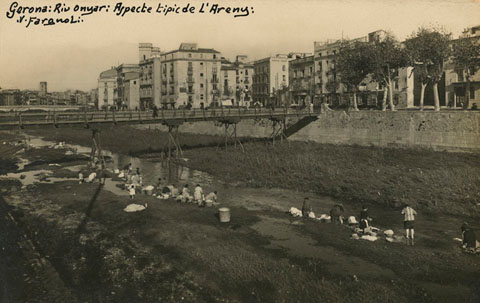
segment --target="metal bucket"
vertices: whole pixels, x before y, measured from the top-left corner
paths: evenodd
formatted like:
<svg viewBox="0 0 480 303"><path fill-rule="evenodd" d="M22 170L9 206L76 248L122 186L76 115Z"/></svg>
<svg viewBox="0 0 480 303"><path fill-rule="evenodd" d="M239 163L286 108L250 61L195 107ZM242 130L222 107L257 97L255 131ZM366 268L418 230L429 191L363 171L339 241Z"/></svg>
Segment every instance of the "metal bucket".
<svg viewBox="0 0 480 303"><path fill-rule="evenodd" d="M213 202L209 200L210 201L206 201L205 204L206 207L212 207L213 206Z"/></svg>
<svg viewBox="0 0 480 303"><path fill-rule="evenodd" d="M219 208L219 214L220 222L230 222L230 209L228 208Z"/></svg>

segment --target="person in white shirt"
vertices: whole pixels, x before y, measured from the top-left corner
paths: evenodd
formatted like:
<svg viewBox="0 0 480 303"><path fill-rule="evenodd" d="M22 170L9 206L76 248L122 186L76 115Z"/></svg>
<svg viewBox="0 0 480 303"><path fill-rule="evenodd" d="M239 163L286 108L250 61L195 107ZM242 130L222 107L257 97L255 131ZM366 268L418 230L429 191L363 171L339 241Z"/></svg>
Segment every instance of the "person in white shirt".
<svg viewBox="0 0 480 303"><path fill-rule="evenodd" d="M183 195L182 203L183 201L188 202L192 201L193 197L190 194L189 185L187 184L186 183L182 190L182 197Z"/></svg>
<svg viewBox="0 0 480 303"><path fill-rule="evenodd" d="M198 204L200 207L203 203L204 196L202 187L198 184L197 184L194 191L194 199L197 204L198 202Z"/></svg>
<svg viewBox="0 0 480 303"><path fill-rule="evenodd" d="M216 191L209 193L205 198L206 201L209 202L216 202L217 200L217 191Z"/></svg>
<svg viewBox="0 0 480 303"><path fill-rule="evenodd" d="M414 243L414 225L415 217L417 214L417 212L407 204L406 204L404 209L402 210L401 214L404 215L404 228L406 232L407 245L409 240L410 238L412 246Z"/></svg>
<svg viewBox="0 0 480 303"><path fill-rule="evenodd" d="M132 183L129 187L129 191L130 199L134 199L135 197L136 192L135 187L134 183L133 185Z"/></svg>

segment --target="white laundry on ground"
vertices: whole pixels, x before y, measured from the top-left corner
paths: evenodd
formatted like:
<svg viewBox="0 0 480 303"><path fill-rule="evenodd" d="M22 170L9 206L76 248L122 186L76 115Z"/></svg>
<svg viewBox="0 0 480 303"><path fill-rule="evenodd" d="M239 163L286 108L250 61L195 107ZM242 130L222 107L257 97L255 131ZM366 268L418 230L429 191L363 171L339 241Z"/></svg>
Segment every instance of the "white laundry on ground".
<svg viewBox="0 0 480 303"><path fill-rule="evenodd" d="M361 239L371 241L376 241L377 239L377 237L375 236L368 235L364 235L359 238Z"/></svg>
<svg viewBox="0 0 480 303"><path fill-rule="evenodd" d="M384 231L384 235L388 237L392 237L394 233L393 230L389 229L390 230L386 230Z"/></svg>
<svg viewBox="0 0 480 303"><path fill-rule="evenodd" d="M124 208L124 211L127 212L136 212L145 210L148 206L147 204L143 205L137 204L129 204L128 206Z"/></svg>
<svg viewBox="0 0 480 303"><path fill-rule="evenodd" d="M350 216L348 219L348 224L358 224L358 222L355 217L356 216Z"/></svg>
<svg viewBox="0 0 480 303"><path fill-rule="evenodd" d="M315 219L315 213L313 212L309 212L308 215L309 218Z"/></svg>
<svg viewBox="0 0 480 303"><path fill-rule="evenodd" d="M292 214L295 217L302 217L302 213L301 210L298 209L294 207L291 207L289 211L291 215Z"/></svg>

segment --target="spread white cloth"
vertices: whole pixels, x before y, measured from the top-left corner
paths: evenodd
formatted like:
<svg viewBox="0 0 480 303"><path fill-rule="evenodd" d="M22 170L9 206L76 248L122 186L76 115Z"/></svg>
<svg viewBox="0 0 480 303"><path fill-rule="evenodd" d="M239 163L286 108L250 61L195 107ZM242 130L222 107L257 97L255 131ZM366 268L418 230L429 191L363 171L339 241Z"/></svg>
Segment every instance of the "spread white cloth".
<svg viewBox="0 0 480 303"><path fill-rule="evenodd" d="M313 212L309 212L308 215L309 218L315 219L315 213Z"/></svg>
<svg viewBox="0 0 480 303"><path fill-rule="evenodd" d="M128 206L124 208L124 211L127 212L133 212L142 211L146 209L147 208L147 204L143 205L135 204L129 204Z"/></svg>
<svg viewBox="0 0 480 303"><path fill-rule="evenodd" d="M377 237L376 236L364 235L360 237L362 238L360 239L371 241L376 241L377 239Z"/></svg>
<svg viewBox="0 0 480 303"><path fill-rule="evenodd" d="M120 172L118 168L116 169L114 169L114 173L117 174L121 173Z"/></svg>
<svg viewBox="0 0 480 303"><path fill-rule="evenodd" d="M302 213L301 210L298 209L294 207L291 207L289 211L294 217L302 217Z"/></svg>
<svg viewBox="0 0 480 303"><path fill-rule="evenodd" d="M125 175L124 172L120 172L118 175L119 178L124 178Z"/></svg>
<svg viewBox="0 0 480 303"><path fill-rule="evenodd" d="M150 191L148 190L152 190L155 188L151 185L149 185L145 187L144 190Z"/></svg>
<svg viewBox="0 0 480 303"><path fill-rule="evenodd" d="M384 233L387 237L392 237L394 233L393 230L389 229L390 230L385 230Z"/></svg>
<svg viewBox="0 0 480 303"><path fill-rule="evenodd" d="M358 224L357 220L356 220L355 216L350 216L348 219L348 224Z"/></svg>

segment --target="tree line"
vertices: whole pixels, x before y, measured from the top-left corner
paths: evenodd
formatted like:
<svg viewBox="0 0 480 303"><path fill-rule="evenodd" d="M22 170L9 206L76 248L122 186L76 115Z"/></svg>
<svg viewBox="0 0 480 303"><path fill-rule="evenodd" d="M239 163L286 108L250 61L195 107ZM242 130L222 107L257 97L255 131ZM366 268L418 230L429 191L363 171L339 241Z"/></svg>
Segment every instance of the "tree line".
<svg viewBox="0 0 480 303"><path fill-rule="evenodd" d="M341 41L339 49L335 56L335 64L333 69L334 77L330 77L326 85L328 91L335 93L341 83L353 96L353 109L358 111L357 95L359 91L359 86L366 81L376 82L384 87L384 96L382 102L382 110L386 110L387 106L386 100L388 95L388 105L391 110L395 110L393 99L393 82L398 79L399 69L412 66L412 72L409 77L414 73L421 83L420 110L423 110L425 90L428 84L432 82L435 112L440 110L440 104L438 92L438 84L445 70L446 63L450 60L457 70L461 70L465 74L467 93L469 90L471 78L480 68L480 38L468 37L452 40L452 34L442 29L431 27L422 27L413 33L401 44L392 33L387 33L382 37L378 37L369 42L359 41Z"/></svg>

